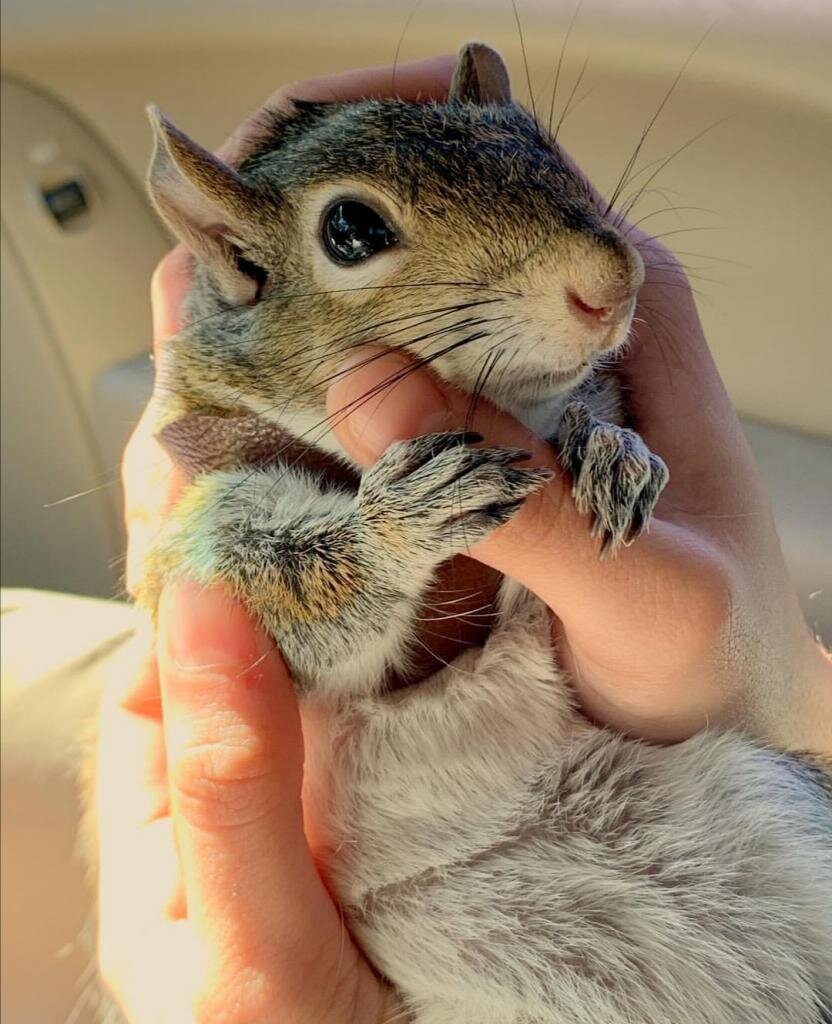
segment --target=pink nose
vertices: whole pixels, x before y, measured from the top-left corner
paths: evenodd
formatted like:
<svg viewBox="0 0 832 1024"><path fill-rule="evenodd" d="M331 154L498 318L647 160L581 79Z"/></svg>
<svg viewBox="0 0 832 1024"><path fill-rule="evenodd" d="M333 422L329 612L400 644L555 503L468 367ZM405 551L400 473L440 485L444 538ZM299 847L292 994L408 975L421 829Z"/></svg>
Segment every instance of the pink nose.
<svg viewBox="0 0 832 1024"><path fill-rule="evenodd" d="M566 292L568 300L572 308L585 320L593 324L602 325L608 324L620 318L628 309L634 293L630 292L611 298L603 305L593 305L584 300L578 293L570 289Z"/></svg>

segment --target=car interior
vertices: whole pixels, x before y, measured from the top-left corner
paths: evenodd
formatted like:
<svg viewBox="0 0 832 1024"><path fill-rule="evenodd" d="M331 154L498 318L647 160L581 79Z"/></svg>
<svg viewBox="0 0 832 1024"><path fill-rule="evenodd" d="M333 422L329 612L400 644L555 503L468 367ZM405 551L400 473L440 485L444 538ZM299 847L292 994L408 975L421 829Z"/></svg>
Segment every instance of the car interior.
<svg viewBox="0 0 832 1024"><path fill-rule="evenodd" d="M172 244L146 198L144 183L152 139L144 108L152 101L203 146L215 149L278 85L330 72L454 51L467 39L484 40L504 53L521 102L548 113L555 80L554 117L561 122L559 139L604 194L610 194L636 146L645 192L630 216L676 251L694 285L705 332L770 494L782 543L809 627L822 642L832 643L832 342L829 312L832 218L832 8L826 0L590 0L577 6L570 0L326 0L143 0L139 2L4 0L2 42L2 372L3 886L2 1019L10 1024L85 1024L95 1019L83 997L89 974L87 946L78 941L87 908L73 837L77 814L73 779L59 764L74 741L79 706L71 707L57 667L79 663L88 642L104 643L127 630L119 457L153 384L148 286L152 270ZM33 752L45 731L50 737L48 754ZM77 605L63 595L109 600Z"/></svg>

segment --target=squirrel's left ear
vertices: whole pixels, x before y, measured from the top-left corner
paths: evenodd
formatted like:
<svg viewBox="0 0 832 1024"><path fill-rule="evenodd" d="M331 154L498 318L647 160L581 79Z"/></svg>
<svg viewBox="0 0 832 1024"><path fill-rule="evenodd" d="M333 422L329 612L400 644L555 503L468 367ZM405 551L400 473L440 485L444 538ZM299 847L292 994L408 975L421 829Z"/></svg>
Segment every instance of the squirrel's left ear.
<svg viewBox="0 0 832 1024"><path fill-rule="evenodd" d="M252 264L243 258L240 243L261 233L272 201L254 192L233 169L194 142L169 121L155 106L147 109L155 137L155 148L148 176L148 190L154 206L172 231L206 267L214 282L228 301L234 304L248 304L255 300L261 283Z"/></svg>
<svg viewBox="0 0 832 1024"><path fill-rule="evenodd" d="M481 43L469 42L461 48L448 96L448 102L507 105L511 103L511 90L508 70L502 58L495 50Z"/></svg>

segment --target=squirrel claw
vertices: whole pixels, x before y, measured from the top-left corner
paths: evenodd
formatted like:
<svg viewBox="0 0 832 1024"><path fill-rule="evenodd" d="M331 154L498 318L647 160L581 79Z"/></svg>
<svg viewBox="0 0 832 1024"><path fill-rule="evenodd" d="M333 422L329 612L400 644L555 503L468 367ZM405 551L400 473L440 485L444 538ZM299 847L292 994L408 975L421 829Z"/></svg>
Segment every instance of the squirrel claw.
<svg viewBox="0 0 832 1024"><path fill-rule="evenodd" d="M437 562L466 549L512 517L530 494L541 487L553 475L546 469L520 467L514 464L530 457L529 451L510 448L472 448L470 442L481 435L457 432L446 434L436 434L394 444L362 478L358 499L365 521L387 544L401 548L412 546L415 550L427 553Z"/></svg>
<svg viewBox="0 0 832 1024"><path fill-rule="evenodd" d="M567 406L562 418L558 437L560 448L560 461L573 477L572 493L579 513L592 515L591 536L602 539L598 557L604 558L622 546L629 546L647 529L658 499L669 478L667 467L659 457L651 453L639 435L631 430L596 419L584 403L576 402Z"/></svg>

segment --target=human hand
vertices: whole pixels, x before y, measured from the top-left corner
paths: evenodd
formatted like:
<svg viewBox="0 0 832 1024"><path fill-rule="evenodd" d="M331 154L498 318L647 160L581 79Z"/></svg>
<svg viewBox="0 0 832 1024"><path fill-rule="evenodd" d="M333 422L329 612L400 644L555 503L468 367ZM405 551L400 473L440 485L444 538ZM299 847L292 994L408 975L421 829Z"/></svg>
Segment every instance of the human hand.
<svg viewBox="0 0 832 1024"><path fill-rule="evenodd" d="M99 862L99 962L102 975L131 1024L259 1024L278 1020L287 1024L384 1024L398 1018L392 993L377 978L352 941L316 869L305 837L301 796L303 736L290 678L272 643L221 590L184 583L165 591L159 611L159 642L133 675L115 679L105 692L100 719L96 778Z"/></svg>
<svg viewBox="0 0 832 1024"><path fill-rule="evenodd" d="M669 250L624 225L646 261L646 281L640 292L632 341L619 371L637 431L670 468L670 480L648 534L602 563L587 520L578 514L553 450L509 416L481 401L471 423L469 398L440 385L427 368L415 370L407 355L362 348L340 367L327 401L335 432L344 449L363 466L370 465L394 441L465 424L484 435L488 444L530 448L534 463L554 470L555 477L511 522L471 549L471 556L524 584L546 602L553 614L553 638L585 713L599 722L655 741L679 741L711 723L740 727L778 746L832 753L832 666L808 632L784 563L769 504L738 420L709 353L686 276ZM394 380L396 397L387 401Z"/></svg>

